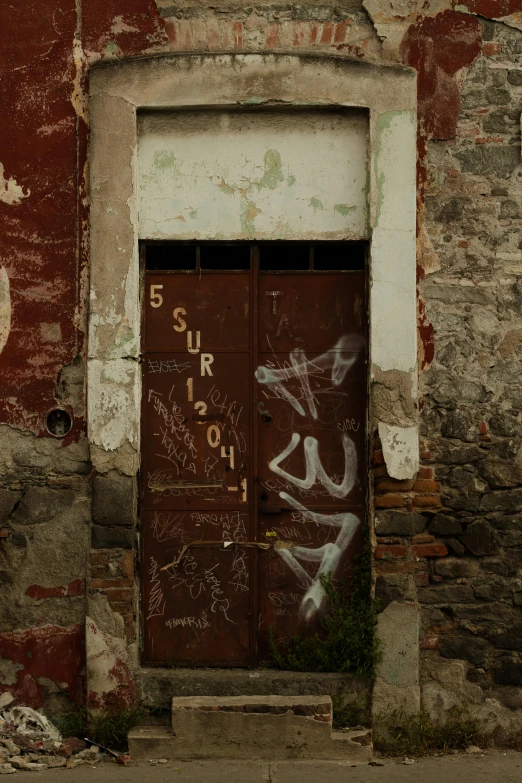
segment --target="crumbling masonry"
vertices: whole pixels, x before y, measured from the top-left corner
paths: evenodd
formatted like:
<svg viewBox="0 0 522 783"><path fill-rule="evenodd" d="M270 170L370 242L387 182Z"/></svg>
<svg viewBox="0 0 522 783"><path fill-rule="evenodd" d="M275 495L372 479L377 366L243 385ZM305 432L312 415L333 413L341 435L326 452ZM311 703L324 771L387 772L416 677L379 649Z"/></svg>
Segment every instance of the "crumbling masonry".
<svg viewBox="0 0 522 783"><path fill-rule="evenodd" d="M401 180L401 147L390 147L396 112L401 114L404 161L415 153L407 131L417 112L416 302L403 285L406 309L397 311L393 292L413 270L406 249L396 255L383 288L381 274L371 269L370 316L372 334L399 334L396 361L371 338L370 438L373 448L370 520L383 652L372 700L376 712L425 709L437 718L455 705L470 705L491 727L522 728L522 397L519 384L522 350L522 173L520 169L522 89L522 3L518 0L471 0L466 4L346 0L342 4L214 5L158 0L47 0L0 8L0 68L3 114L0 132L0 338L3 393L0 405L0 691L11 691L22 703L54 712L89 701L92 706L162 701L153 676L140 665L138 468L139 397L133 374L138 366L139 278L132 273L135 118L137 108L213 104L244 106L323 102L366 107L387 119L371 131L376 173L371 185L372 242L382 258L401 229L384 203L391 176ZM73 425L65 436L47 431L48 413L65 410ZM410 324L418 357L407 354Z"/></svg>

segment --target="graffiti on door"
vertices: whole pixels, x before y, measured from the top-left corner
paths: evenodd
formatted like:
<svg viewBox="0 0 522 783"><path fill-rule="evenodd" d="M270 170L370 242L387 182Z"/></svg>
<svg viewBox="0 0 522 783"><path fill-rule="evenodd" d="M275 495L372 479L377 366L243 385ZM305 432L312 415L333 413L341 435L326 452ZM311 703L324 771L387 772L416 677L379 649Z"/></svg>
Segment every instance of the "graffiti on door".
<svg viewBox="0 0 522 783"><path fill-rule="evenodd" d="M318 391L312 391L311 378L327 378L333 386L321 388L321 394L334 392L343 382L350 368L355 362L363 344L362 338L358 335L346 335L341 337L332 349L311 360L307 359L302 348L297 348L290 351L288 363L281 367L270 361L264 366L259 366L256 372L257 381L271 391L271 396L282 399L289 403L300 416L311 416L314 421L318 419L320 404ZM305 621L312 621L324 601L325 593L320 576L335 575L342 555L360 524L359 518L350 511L330 514L318 513L308 509L286 491L279 491L279 497L302 516L303 521L338 529L337 539L318 547L295 546L276 550L278 554L295 574L301 586L305 589L300 608L301 615ZM299 447L302 439L298 432L293 432L288 446L269 461L269 467L272 472L301 490L310 490L318 481L331 498L343 499L349 495L357 480L357 456L355 444L347 433L343 432L341 437L344 456L344 475L339 483L329 476L323 466L319 453L320 444L317 438L308 436L303 439L305 466L305 477L301 478L288 472L281 467L281 463ZM314 578L300 563L319 563ZM284 384L288 381L298 381L298 392L293 393Z"/></svg>

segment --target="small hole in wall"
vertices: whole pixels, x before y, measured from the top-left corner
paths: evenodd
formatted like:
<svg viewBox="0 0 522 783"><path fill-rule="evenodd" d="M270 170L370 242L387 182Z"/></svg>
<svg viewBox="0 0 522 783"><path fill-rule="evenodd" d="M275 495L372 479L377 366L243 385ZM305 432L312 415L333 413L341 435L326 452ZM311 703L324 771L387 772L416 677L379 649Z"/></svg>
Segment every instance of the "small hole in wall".
<svg viewBox="0 0 522 783"><path fill-rule="evenodd" d="M72 426L71 416L64 409L55 408L48 412L46 419L46 426L48 433L55 437L61 438L68 434Z"/></svg>

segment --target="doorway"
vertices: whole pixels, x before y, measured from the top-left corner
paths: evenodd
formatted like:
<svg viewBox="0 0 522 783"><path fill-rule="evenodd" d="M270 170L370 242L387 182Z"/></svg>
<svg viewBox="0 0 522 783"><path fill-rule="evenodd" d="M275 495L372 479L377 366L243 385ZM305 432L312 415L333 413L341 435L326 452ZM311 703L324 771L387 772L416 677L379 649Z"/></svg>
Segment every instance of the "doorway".
<svg viewBox="0 0 522 783"><path fill-rule="evenodd" d="M141 470L142 616L144 662L152 665L251 666L265 658L268 628L277 638L316 633L326 608L321 575L331 573L333 580L350 575L351 562L362 546L366 499L367 346L366 242L142 243L141 251L143 285Z"/></svg>

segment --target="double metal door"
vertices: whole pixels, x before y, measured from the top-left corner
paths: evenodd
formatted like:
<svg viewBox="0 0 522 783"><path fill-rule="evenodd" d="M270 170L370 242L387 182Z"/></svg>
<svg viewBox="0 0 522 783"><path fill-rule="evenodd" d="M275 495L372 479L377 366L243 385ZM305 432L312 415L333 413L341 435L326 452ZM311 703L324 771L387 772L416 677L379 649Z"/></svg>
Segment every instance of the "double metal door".
<svg viewBox="0 0 522 783"><path fill-rule="evenodd" d="M315 634L326 606L321 574L331 573L334 579L348 575L353 558L361 546L365 504L366 336L365 276L363 272L260 272L255 261L248 271L145 272L144 278L141 500L143 661L153 664L179 663L222 666L249 666L265 658L268 627L279 637Z"/></svg>

